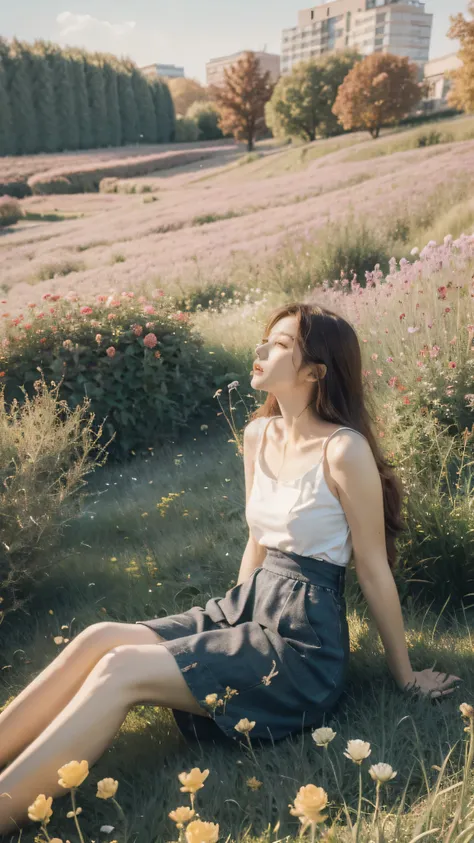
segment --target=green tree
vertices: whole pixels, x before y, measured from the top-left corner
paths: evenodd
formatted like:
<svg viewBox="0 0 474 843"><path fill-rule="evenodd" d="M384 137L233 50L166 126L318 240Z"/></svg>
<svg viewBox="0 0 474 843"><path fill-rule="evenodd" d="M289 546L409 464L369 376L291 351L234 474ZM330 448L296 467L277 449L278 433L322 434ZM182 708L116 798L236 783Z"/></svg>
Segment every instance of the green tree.
<svg viewBox="0 0 474 843"><path fill-rule="evenodd" d="M75 110L79 131L79 148L84 149L90 149L93 145L90 113L86 77L86 65L87 61L84 54L78 50L74 50L70 52L71 68L71 77L73 81L74 101Z"/></svg>
<svg viewBox="0 0 474 843"><path fill-rule="evenodd" d="M119 146L121 143L122 132L117 82L117 76L116 69L110 61L105 60L102 66L103 70L105 90L105 96L107 111L108 144L112 146Z"/></svg>
<svg viewBox="0 0 474 843"><path fill-rule="evenodd" d="M161 83L157 78L151 82L151 92L154 105L156 125L156 143L164 143L167 120L166 105Z"/></svg>
<svg viewBox="0 0 474 843"><path fill-rule="evenodd" d="M224 133L231 133L236 140L246 140L249 152L253 149L255 139L265 128L265 105L272 95L273 87L269 71L262 72L259 61L254 52L248 51L231 67L224 70L224 84L218 87L213 85L210 89L210 95L217 105L220 115L220 127Z"/></svg>
<svg viewBox="0 0 474 843"><path fill-rule="evenodd" d="M119 68L117 82L119 106L121 125L122 144L130 144L139 142L139 126L137 106L135 100L130 69L126 64L122 62Z"/></svg>
<svg viewBox="0 0 474 843"><path fill-rule="evenodd" d="M55 101L53 77L50 64L47 59L42 42L36 41L30 53L32 89L38 132L38 150L45 152L56 152L59 147L58 122Z"/></svg>
<svg viewBox="0 0 474 843"><path fill-rule="evenodd" d="M90 113L92 141L92 147L97 148L108 146L108 139L107 112L105 93L105 82L103 70L100 64L100 60L95 53L92 57L88 57L86 64L86 80Z"/></svg>
<svg viewBox="0 0 474 843"><path fill-rule="evenodd" d="M138 113L140 141L144 143L152 143L156 142L157 131L155 113L155 108L150 86L145 76L133 65L132 72L132 84Z"/></svg>
<svg viewBox="0 0 474 843"><path fill-rule="evenodd" d="M422 87L418 82L418 68L405 57L390 54L374 53L355 64L346 77L339 89L333 111L346 130L367 129L374 139L378 137L382 126L395 123L407 115L422 97Z"/></svg>
<svg viewBox="0 0 474 843"><path fill-rule="evenodd" d="M185 116L192 105L196 102L202 102L209 101L209 91L196 80L180 77L181 78L170 79L168 85L173 101L175 112L177 116Z"/></svg>
<svg viewBox="0 0 474 843"><path fill-rule="evenodd" d="M165 105L165 110L167 121L167 142L173 141L175 140L176 126L176 117L175 110L170 90L167 83L163 81L162 86L163 97Z"/></svg>
<svg viewBox="0 0 474 843"><path fill-rule="evenodd" d="M317 135L328 136L342 131L332 110L339 88L347 74L359 58L356 52L347 51L317 60L298 63L289 75L280 78L275 88L271 99L267 104L265 110L266 121L275 136L298 137L308 141L314 141Z"/></svg>
<svg viewBox="0 0 474 843"><path fill-rule="evenodd" d="M11 45L7 64L8 84L11 111L16 140L15 147L16 154L30 154L38 151L38 138L36 118L32 94L32 80L28 58L23 46L18 40L14 39Z"/></svg>
<svg viewBox="0 0 474 843"><path fill-rule="evenodd" d="M5 71L2 53L0 48L0 155L9 155L15 153L15 138L13 128L12 114L10 104L7 81L7 76Z"/></svg>
<svg viewBox="0 0 474 843"><path fill-rule="evenodd" d="M72 65L70 60L63 51L54 44L46 43L44 49L50 69L52 75L57 118L58 150L78 149L79 141L79 131L78 118L75 110Z"/></svg>
<svg viewBox="0 0 474 843"><path fill-rule="evenodd" d="M201 101L197 101L187 110L186 117L196 122L198 127L199 133L198 140L213 140L222 138L223 134L219 126L219 112L216 106L211 102Z"/></svg>

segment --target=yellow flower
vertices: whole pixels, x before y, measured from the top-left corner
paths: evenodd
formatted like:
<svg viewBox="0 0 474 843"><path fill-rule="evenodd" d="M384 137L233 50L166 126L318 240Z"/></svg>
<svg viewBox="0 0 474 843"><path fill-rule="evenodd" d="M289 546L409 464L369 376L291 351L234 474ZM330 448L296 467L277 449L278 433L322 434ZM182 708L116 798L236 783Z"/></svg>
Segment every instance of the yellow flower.
<svg viewBox="0 0 474 843"><path fill-rule="evenodd" d="M216 843L219 836L219 825L211 822L206 822L199 820L193 820L187 827L185 833L187 843Z"/></svg>
<svg viewBox="0 0 474 843"><path fill-rule="evenodd" d="M461 712L462 716L470 719L474 719L474 706L471 705L467 703L464 703L460 704L459 708Z"/></svg>
<svg viewBox="0 0 474 843"><path fill-rule="evenodd" d="M66 818L72 818L79 815L81 812L82 814L82 807L79 807L74 810L69 811L66 816L68 817Z"/></svg>
<svg viewBox="0 0 474 843"><path fill-rule="evenodd" d="M96 798L107 799L114 797L117 791L118 785L118 781L111 778L104 778L97 783L97 789Z"/></svg>
<svg viewBox="0 0 474 843"><path fill-rule="evenodd" d="M348 740L346 751L342 754L352 760L356 763L361 764L362 760L368 757L371 754L370 743L357 739L354 740Z"/></svg>
<svg viewBox="0 0 474 843"><path fill-rule="evenodd" d="M111 557L110 560L110 562L117 562L117 558L115 557Z"/></svg>
<svg viewBox="0 0 474 843"><path fill-rule="evenodd" d="M195 810L187 806L182 806L170 812L169 812L168 816L175 822L178 828L182 828L184 824L190 820L195 814Z"/></svg>
<svg viewBox="0 0 474 843"><path fill-rule="evenodd" d="M218 697L217 693L211 693L213 694L208 694L205 698L205 703L208 705L212 705L216 704Z"/></svg>
<svg viewBox="0 0 474 843"><path fill-rule="evenodd" d="M393 769L390 764L382 763L383 762L373 765L369 769L369 773L374 781L378 781L382 783L386 783L392 779L397 775L397 771L393 771Z"/></svg>
<svg viewBox="0 0 474 843"><path fill-rule="evenodd" d="M290 812L292 815L302 817L304 822L318 823L323 822L327 817L320 812L327 806L328 796L324 789L313 784L309 784L300 788L294 802L294 807L290 804Z"/></svg>
<svg viewBox="0 0 474 843"><path fill-rule="evenodd" d="M242 718L233 728L240 733L247 734L255 727L257 721L249 721L248 718Z"/></svg>
<svg viewBox="0 0 474 843"><path fill-rule="evenodd" d="M28 806L28 816L30 820L47 824L53 813L51 806L52 802L52 797L47 797L43 794L39 794L36 798L32 805Z"/></svg>
<svg viewBox="0 0 474 843"><path fill-rule="evenodd" d="M195 793L204 786L204 782L210 773L208 769L201 771L198 767L193 767L189 773L183 772L178 775L179 780L184 787L179 788L181 792L186 792Z"/></svg>
<svg viewBox="0 0 474 843"><path fill-rule="evenodd" d="M322 728L315 729L312 733L312 737L315 742L318 746L326 746L333 740L336 735L332 728L328 727L320 727Z"/></svg>
<svg viewBox="0 0 474 843"><path fill-rule="evenodd" d="M257 777L252 777L246 780L246 782L247 786L251 789L255 791L259 789L262 785L262 782L257 779L255 778Z"/></svg>
<svg viewBox="0 0 474 843"><path fill-rule="evenodd" d="M63 843L62 839L58 838L51 838L50 841L50 843Z"/></svg>
<svg viewBox="0 0 474 843"><path fill-rule="evenodd" d="M63 787L68 789L78 787L85 779L89 773L88 763L85 759L80 762L76 761L72 761L62 767L57 771L60 778L58 783Z"/></svg>

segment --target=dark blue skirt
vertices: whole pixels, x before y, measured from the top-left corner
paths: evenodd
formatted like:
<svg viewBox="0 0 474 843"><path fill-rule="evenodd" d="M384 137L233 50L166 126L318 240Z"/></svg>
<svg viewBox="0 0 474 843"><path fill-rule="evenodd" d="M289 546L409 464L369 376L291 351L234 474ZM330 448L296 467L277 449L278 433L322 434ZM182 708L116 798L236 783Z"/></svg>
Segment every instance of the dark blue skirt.
<svg viewBox="0 0 474 843"><path fill-rule="evenodd" d="M316 728L324 724L336 707L346 682L350 645L344 593L345 569L323 560L269 548L262 566L255 569L248 579L226 592L225 597L208 599L204 608L195 606L185 612L142 622L165 639L162 643L174 657L195 699L212 715L212 719L172 709L179 729L186 738L227 743L244 740L234 727L242 717L256 722L250 734L252 740L275 741L308 728ZM217 693L218 707L206 703L205 697Z"/></svg>

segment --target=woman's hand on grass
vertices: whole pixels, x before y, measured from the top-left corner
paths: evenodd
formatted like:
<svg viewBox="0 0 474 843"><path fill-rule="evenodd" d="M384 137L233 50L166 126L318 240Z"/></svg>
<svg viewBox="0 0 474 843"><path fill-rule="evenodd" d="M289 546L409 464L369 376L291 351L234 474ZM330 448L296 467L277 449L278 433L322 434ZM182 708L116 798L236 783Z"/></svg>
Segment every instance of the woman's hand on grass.
<svg viewBox="0 0 474 843"><path fill-rule="evenodd" d="M427 668L421 671L413 671L412 679L403 686L402 690L407 693L411 692L416 693L433 698L437 698L447 696L457 689L457 683L464 681L460 677L444 673Z"/></svg>

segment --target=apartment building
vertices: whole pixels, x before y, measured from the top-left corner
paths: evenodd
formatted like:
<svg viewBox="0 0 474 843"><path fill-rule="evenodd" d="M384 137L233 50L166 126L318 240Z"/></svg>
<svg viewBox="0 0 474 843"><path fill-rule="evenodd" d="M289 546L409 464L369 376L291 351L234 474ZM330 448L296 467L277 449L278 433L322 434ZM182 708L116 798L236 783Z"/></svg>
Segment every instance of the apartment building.
<svg viewBox="0 0 474 843"><path fill-rule="evenodd" d="M180 67L170 64L152 64L140 68L141 72L147 76L151 77L178 78L184 77L184 67Z"/></svg>
<svg viewBox="0 0 474 843"><path fill-rule="evenodd" d="M334 0L300 11L297 26L282 31L281 73L286 75L297 62L319 57L348 48L356 49L363 56L376 52L387 52L407 57L422 68L429 55L433 16L425 12L425 4L419 0Z"/></svg>
<svg viewBox="0 0 474 843"><path fill-rule="evenodd" d="M241 51L230 55L218 58L212 59L206 64L206 79L207 85L212 85L221 86L224 82L224 72L225 68L229 68L244 56L245 51ZM268 53L265 51L255 51L262 72L270 71L272 81L276 82L280 75L280 55Z"/></svg>

